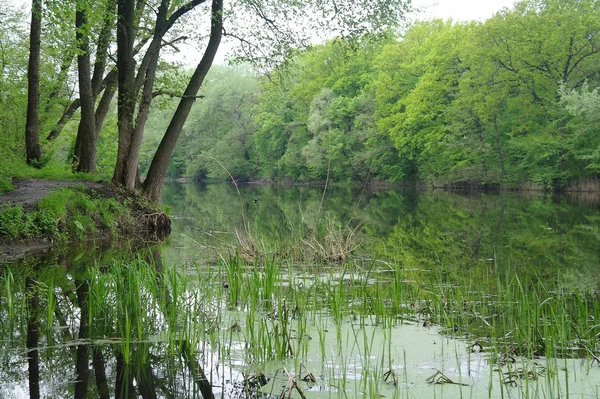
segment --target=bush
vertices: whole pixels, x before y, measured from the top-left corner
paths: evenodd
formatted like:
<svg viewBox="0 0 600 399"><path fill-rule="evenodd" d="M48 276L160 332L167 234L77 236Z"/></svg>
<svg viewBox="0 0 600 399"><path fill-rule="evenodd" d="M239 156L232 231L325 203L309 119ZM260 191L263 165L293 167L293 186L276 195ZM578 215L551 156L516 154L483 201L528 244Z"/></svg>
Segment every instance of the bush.
<svg viewBox="0 0 600 399"><path fill-rule="evenodd" d="M47 212L41 210L30 213L26 213L19 204L14 206L5 206L0 213L0 234L10 239L22 238L38 236L48 237L52 237L58 232L56 220Z"/></svg>
<svg viewBox="0 0 600 399"><path fill-rule="evenodd" d="M9 206L4 208L0 213L0 234L4 235L12 239L19 237L22 233L25 227L25 222L26 217L23 208L19 205L15 206Z"/></svg>

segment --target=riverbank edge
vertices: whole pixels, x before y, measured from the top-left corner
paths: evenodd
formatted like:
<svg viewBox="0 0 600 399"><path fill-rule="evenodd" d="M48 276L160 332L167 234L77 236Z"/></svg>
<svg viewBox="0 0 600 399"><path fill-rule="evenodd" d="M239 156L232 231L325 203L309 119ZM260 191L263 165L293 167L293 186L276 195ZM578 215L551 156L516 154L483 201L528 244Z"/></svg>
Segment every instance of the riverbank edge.
<svg viewBox="0 0 600 399"><path fill-rule="evenodd" d="M0 231L0 263L11 262L27 256L44 252L52 248L78 245L88 242L92 245L101 242L113 242L125 240L138 242L155 243L164 241L171 231L171 219L161 207L143 200L141 196L127 193L105 182L48 180L42 179L27 179L14 182L15 189L4 196L0 196L0 219L13 216L10 221L17 225L35 224L44 225L34 229L34 234L25 230L10 237ZM65 204L65 214L58 216L54 213L48 229L48 214L52 214L41 204L59 193L64 197L74 196L75 200ZM48 190L32 202L31 191L35 189L36 184ZM29 196L17 192L20 185L29 183ZM11 210L16 216L3 214ZM95 204L91 207L85 207L89 203Z"/></svg>

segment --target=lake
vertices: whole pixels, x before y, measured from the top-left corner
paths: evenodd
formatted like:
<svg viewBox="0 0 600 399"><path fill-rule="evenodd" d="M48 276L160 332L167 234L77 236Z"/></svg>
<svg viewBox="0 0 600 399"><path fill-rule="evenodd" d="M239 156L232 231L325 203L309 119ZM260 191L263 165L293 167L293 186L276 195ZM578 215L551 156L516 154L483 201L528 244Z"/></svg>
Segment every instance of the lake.
<svg viewBox="0 0 600 399"><path fill-rule="evenodd" d="M594 195L551 196L541 193L459 193L374 187L324 187L168 183L162 201L170 208L174 230L166 243L133 249L123 240L117 245L94 244L62 249L0 267L0 398L52 397L235 398L475 397L600 397L600 300L600 199Z"/></svg>

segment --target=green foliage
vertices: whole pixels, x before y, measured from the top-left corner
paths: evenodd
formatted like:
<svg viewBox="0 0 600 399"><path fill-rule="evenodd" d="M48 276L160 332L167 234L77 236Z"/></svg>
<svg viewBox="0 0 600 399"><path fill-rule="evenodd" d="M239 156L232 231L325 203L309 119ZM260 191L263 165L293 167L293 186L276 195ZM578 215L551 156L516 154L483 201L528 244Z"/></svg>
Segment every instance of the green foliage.
<svg viewBox="0 0 600 399"><path fill-rule="evenodd" d="M129 219L129 210L114 198L93 198L86 194L83 186L79 188L66 188L57 190L38 202L36 210L26 212L20 205L6 206L0 211L0 234L10 239L34 237L54 238L61 234L71 235L78 238L84 238L86 233L92 233L100 229L114 234L118 233L117 228Z"/></svg>
<svg viewBox="0 0 600 399"><path fill-rule="evenodd" d="M57 223L50 213L42 210L34 212L25 212L19 204L15 206L6 206L0 209L0 236L4 236L10 239L33 237L53 237L57 232Z"/></svg>
<svg viewBox="0 0 600 399"><path fill-rule="evenodd" d="M587 82L582 86L581 90L567 89L563 86L560 91L562 104L573 118L569 123L569 131L571 140L574 144L574 149L576 152L576 158L582 160L587 164L586 168L591 172L596 174L600 173L600 88L590 89Z"/></svg>
<svg viewBox="0 0 600 399"><path fill-rule="evenodd" d="M235 178L246 179L255 174L250 159L251 155L252 137L254 130L251 108L254 104L254 99L258 92L258 77L249 67L242 65L234 67L224 67L216 66L212 68L200 93L201 97L193 107L171 160L168 172L169 177L180 177L184 176L195 179L228 179L229 175L225 170L229 171ZM150 162L153 151L173 111L174 103L154 113L147 129L147 135L141 162L143 170Z"/></svg>
<svg viewBox="0 0 600 399"><path fill-rule="evenodd" d="M464 183L475 185L493 183L516 185L522 182L534 182L542 187L564 188L569 182L594 177L598 172L598 143L591 112L574 103L573 88L580 88L586 80L595 88L600 82L597 70L600 54L597 50L600 15L595 1L546 0L541 2L524 1L497 14L484 23L456 23L437 20L414 23L400 39L366 37L351 43L335 40L297 55L284 69L276 70L258 100L255 137L257 168L261 176L300 179L362 180L368 178L391 180L422 180L437 185ZM585 101L591 105L594 97L587 94Z"/></svg>
<svg viewBox="0 0 600 399"><path fill-rule="evenodd" d="M24 141L26 106L26 77L21 66L27 65L28 47L26 26L23 22L26 16L10 4L3 2L0 10L2 21L0 28L0 193L11 189L11 179L15 168L25 163L21 154L25 154Z"/></svg>
<svg viewBox="0 0 600 399"><path fill-rule="evenodd" d="M598 100L600 49L600 13L597 0L523 0L482 22L459 23L439 20L411 22L399 37L381 28L398 23L405 7L400 1L378 3L354 2L334 13L321 2L287 3L260 2L258 9L244 3L230 16L235 20L238 11L246 14L247 22L255 19L257 9L279 21L275 47L268 27L264 29L265 18L229 28L232 35L246 38L248 45L257 39L265 57L243 53L241 58L255 60L255 65L270 66L262 76L246 64L213 67L203 85L172 156L167 175L172 178L227 180L230 174L238 180L273 179L355 181L380 180L409 182L422 181L432 185L533 184L545 188L563 188L575 181L597 178L600 168L600 141L597 129ZM24 69L27 61L26 16L5 4L0 39L0 192L11 189L11 177L37 177L68 178L71 169L67 162L72 153L78 121L72 121L54 143L44 143L45 156L39 173L23 164L26 97ZM47 35L42 46L41 78L43 115L39 126L42 137L55 123L72 97L70 68L75 55L74 37L66 26L72 26L74 15L71 1L47 3ZM145 174L191 73L178 64L160 61L154 88L155 94L140 156L140 172ZM116 110L114 105L98 138L98 176L110 179L116 158L117 142ZM306 49L306 31L289 18L293 9L299 19L318 9L319 18L307 18L305 28L320 19L342 36ZM98 38L103 13L92 13L86 31L92 42ZM146 9L140 16L140 25L150 30L154 15ZM102 1L89 7L106 6ZM353 18L342 19L350 11Z"/></svg>

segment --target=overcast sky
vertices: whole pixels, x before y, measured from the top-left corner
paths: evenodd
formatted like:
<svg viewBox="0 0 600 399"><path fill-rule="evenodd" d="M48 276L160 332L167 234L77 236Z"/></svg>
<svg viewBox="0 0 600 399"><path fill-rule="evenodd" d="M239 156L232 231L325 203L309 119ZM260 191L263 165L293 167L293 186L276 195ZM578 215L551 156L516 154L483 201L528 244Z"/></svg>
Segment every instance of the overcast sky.
<svg viewBox="0 0 600 399"><path fill-rule="evenodd" d="M514 0L413 0L413 5L417 7L422 7L427 10L419 16L419 19L441 18L446 19L450 18L461 21L478 20L483 21L491 16L497 11L505 7L510 7L514 4Z"/></svg>
<svg viewBox="0 0 600 399"><path fill-rule="evenodd" d="M493 13L504 7L511 7L515 0L413 0L413 4L418 7L424 7L428 10L418 18L420 19L441 18L445 19L450 18L463 21L474 20L484 20L492 16ZM32 0L8 0L9 3L29 6Z"/></svg>
<svg viewBox="0 0 600 399"><path fill-rule="evenodd" d="M420 19L420 20L436 18L448 19L450 18L456 21L463 21L476 20L483 21L490 17L496 12L505 7L512 7L515 0L412 0L414 6L424 10L411 18ZM31 6L31 0L8 0L9 3L17 4L27 8ZM221 49L218 56L218 63L222 62L227 49ZM195 63L195 60L186 60L188 62Z"/></svg>

